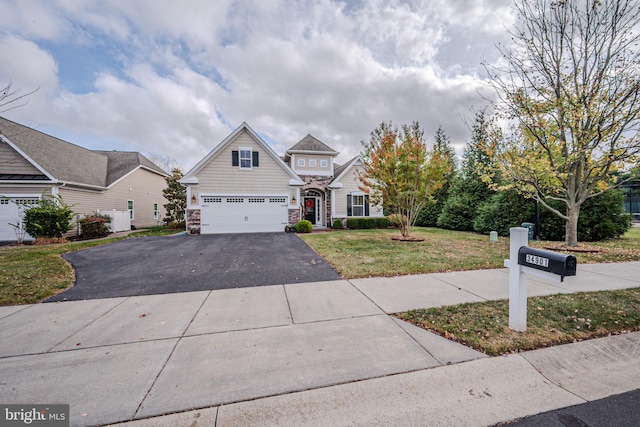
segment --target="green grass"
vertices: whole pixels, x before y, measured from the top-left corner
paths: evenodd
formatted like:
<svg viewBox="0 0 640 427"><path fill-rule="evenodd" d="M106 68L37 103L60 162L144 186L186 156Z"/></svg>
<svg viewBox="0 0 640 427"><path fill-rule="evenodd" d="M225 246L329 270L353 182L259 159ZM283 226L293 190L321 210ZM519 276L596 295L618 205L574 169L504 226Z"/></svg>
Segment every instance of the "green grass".
<svg viewBox="0 0 640 427"><path fill-rule="evenodd" d="M528 298L527 330L523 332L516 332L508 328L508 300L502 300L416 310L397 314L399 318L490 355L494 356L514 352L534 349L611 335L640 330L640 288L613 291L590 292Z"/></svg>
<svg viewBox="0 0 640 427"><path fill-rule="evenodd" d="M37 303L62 291L71 286L75 279L74 271L71 267L60 255L69 252L88 248L128 238L155 235L175 234L177 230L169 230L160 227L152 229L145 229L131 234L127 237L123 237L49 245L30 245L0 248L0 306L9 305Z"/></svg>
<svg viewBox="0 0 640 427"><path fill-rule="evenodd" d="M509 242L507 238L500 237L497 243L490 243L488 236L474 233L453 231L434 228L414 227L412 236L424 238L424 242L405 242L392 240L391 236L400 235L398 230L350 230L298 235L320 254L345 278L356 278L467 270L495 268L502 268L504 259L509 257ZM603 242L589 243L589 246L601 251L596 253L575 253L578 263L635 261L640 260L640 228L633 228L623 237ZM557 246L557 242L542 241L538 242L533 241L529 244L534 247Z"/></svg>

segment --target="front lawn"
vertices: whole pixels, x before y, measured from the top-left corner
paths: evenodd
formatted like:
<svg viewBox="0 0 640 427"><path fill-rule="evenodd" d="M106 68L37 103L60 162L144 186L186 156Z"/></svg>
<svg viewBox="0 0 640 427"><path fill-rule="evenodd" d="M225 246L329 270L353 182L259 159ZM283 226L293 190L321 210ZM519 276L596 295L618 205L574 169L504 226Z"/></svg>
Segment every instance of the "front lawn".
<svg viewBox="0 0 640 427"><path fill-rule="evenodd" d="M343 230L312 234L298 234L302 239L321 255L341 274L346 278L356 278L467 270L497 268L503 267L503 260L509 257L509 238L500 237L497 243L491 243L488 236L474 233L453 231L436 228L415 227L412 232L414 236L424 238L424 242L404 242L392 240L391 236L399 235L399 230ZM589 243L588 246L599 249L598 253L575 253L578 263L640 261L640 228L635 227L621 238L601 242ZM529 243L533 247L556 246L558 242L540 241L533 241Z"/></svg>
<svg viewBox="0 0 640 427"><path fill-rule="evenodd" d="M622 290L535 297L528 298L528 323L526 332L516 332L508 328L508 300L501 300L416 310L396 314L399 318L490 355L528 350L598 337L640 330L640 288ZM300 236L312 247L323 256L346 278L452 271L502 267L504 259L509 257L509 240L501 237L497 243L490 243L488 236L430 228L416 228L413 235L424 238L425 242L402 242L390 240L392 236L400 233L396 230L363 230L329 232ZM593 253L574 253L579 263L640 261L640 228L635 227L620 239L585 244L591 249L600 250ZM556 246L559 242L532 241L529 246L540 247Z"/></svg>
<svg viewBox="0 0 640 427"><path fill-rule="evenodd" d="M75 278L73 270L67 261L61 258L61 254L121 240L128 237L117 237L100 240L94 240L41 246L37 245L11 246L0 248L0 306L37 303L60 292L73 284ZM130 234L129 237L174 234L178 231L161 227L148 230L143 230Z"/></svg>

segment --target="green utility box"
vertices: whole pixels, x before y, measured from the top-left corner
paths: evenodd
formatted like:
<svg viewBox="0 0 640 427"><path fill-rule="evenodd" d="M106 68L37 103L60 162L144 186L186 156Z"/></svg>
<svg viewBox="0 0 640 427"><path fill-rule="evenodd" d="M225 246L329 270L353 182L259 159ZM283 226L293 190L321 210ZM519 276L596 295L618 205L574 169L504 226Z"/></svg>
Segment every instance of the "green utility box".
<svg viewBox="0 0 640 427"><path fill-rule="evenodd" d="M525 222L521 224L521 227L529 229L528 230L528 240L530 241L534 239L535 230L535 226L533 223Z"/></svg>

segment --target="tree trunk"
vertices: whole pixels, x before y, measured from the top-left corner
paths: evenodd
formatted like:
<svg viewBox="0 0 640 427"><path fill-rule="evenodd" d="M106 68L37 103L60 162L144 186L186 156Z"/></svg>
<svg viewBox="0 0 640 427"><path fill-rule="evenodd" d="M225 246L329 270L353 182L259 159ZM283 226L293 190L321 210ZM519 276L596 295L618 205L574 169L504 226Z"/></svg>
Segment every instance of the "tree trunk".
<svg viewBox="0 0 640 427"><path fill-rule="evenodd" d="M580 209L579 205L575 206L567 206L567 216L565 232L565 242L566 246L573 247L578 246L577 232L577 228Z"/></svg>

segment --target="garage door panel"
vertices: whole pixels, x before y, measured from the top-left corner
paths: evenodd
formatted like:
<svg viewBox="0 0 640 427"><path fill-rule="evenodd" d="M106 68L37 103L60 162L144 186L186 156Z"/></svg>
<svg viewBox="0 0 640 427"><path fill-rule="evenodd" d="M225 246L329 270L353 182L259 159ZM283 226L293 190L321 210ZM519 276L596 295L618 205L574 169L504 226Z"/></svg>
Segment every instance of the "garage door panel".
<svg viewBox="0 0 640 427"><path fill-rule="evenodd" d="M16 202L21 203L27 202L32 204L38 200L30 197L28 198L17 198L13 197L9 199L5 198L0 199L0 241L16 241L17 239L15 228L9 224L17 224L20 222L21 216L20 208ZM31 236L25 233L24 240L29 241L34 240Z"/></svg>
<svg viewBox="0 0 640 427"><path fill-rule="evenodd" d="M272 232L283 231L288 219L288 206L286 197L278 196L203 196L201 207L201 233L206 234L229 233Z"/></svg>

